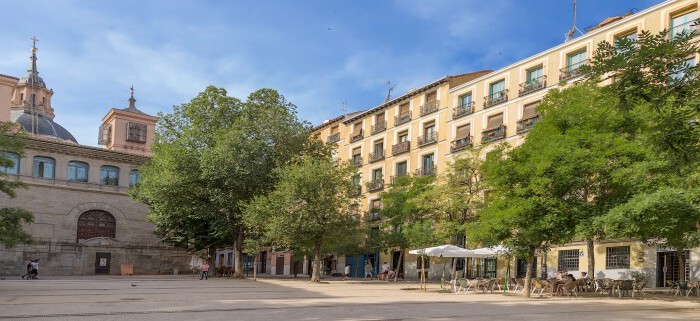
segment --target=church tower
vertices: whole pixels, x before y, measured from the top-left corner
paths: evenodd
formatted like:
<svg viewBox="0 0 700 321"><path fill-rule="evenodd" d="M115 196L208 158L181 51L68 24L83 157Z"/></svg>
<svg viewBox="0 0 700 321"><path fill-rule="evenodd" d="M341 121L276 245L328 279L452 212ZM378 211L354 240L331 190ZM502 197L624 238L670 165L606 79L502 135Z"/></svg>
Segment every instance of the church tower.
<svg viewBox="0 0 700 321"><path fill-rule="evenodd" d="M131 96L128 100L128 107L121 109L112 108L102 120L102 124L99 129L98 143L106 149L147 156L152 156L151 146L155 138L155 125L159 118L144 113L136 108L134 94L134 90L132 85L131 90Z"/></svg>

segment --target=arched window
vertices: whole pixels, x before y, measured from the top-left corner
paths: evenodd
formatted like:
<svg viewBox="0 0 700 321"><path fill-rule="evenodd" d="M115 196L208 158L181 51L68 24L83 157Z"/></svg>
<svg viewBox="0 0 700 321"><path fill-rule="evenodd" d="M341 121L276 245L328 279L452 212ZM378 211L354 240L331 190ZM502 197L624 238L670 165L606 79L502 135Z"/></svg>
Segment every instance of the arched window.
<svg viewBox="0 0 700 321"><path fill-rule="evenodd" d="M19 155L14 153L8 152L4 152L0 151L0 154L7 160L11 161L14 164L8 164L8 166L0 166L0 172L8 174L17 175L19 174Z"/></svg>
<svg viewBox="0 0 700 321"><path fill-rule="evenodd" d="M24 93L20 93L20 104L23 105L24 105Z"/></svg>
<svg viewBox="0 0 700 321"><path fill-rule="evenodd" d="M113 215L107 212L100 210L90 210L80 215L78 219L77 234L77 240L86 239L97 237L106 237L115 238L116 228L116 221Z"/></svg>
<svg viewBox="0 0 700 321"><path fill-rule="evenodd" d="M105 165L101 167L100 172L100 184L114 186L118 186L119 171L119 167Z"/></svg>
<svg viewBox="0 0 700 321"><path fill-rule="evenodd" d="M132 187L136 186L140 177L140 174L138 170L135 169L130 171L130 179L129 186Z"/></svg>
<svg viewBox="0 0 700 321"><path fill-rule="evenodd" d="M34 177L49 179L54 179L55 171L55 162L52 158L37 156L33 158L33 167L32 171Z"/></svg>
<svg viewBox="0 0 700 321"><path fill-rule="evenodd" d="M89 165L86 163L78 161L69 161L68 164L67 173L67 177L68 181L84 182L88 182L88 175Z"/></svg>

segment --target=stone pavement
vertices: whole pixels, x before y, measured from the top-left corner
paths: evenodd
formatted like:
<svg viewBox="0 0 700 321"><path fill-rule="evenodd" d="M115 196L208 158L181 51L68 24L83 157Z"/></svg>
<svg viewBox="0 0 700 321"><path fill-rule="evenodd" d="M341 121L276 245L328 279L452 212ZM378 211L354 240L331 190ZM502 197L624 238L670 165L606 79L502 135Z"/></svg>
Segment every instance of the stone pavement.
<svg viewBox="0 0 700 321"><path fill-rule="evenodd" d="M374 281L353 281L345 282L336 280L315 284L303 280L285 279L236 280L217 278L204 281L187 276L134 276L130 277L50 277L41 280L27 281L21 279L0 281L0 320L118 320L122 321L145 320L416 320L639 320L700 320L700 302L698 297L679 299L656 295L653 299L622 299L605 297L524 299L517 296L497 294L456 294L438 292L439 285L430 284L428 294L417 291L418 284L410 282L389 283Z"/></svg>

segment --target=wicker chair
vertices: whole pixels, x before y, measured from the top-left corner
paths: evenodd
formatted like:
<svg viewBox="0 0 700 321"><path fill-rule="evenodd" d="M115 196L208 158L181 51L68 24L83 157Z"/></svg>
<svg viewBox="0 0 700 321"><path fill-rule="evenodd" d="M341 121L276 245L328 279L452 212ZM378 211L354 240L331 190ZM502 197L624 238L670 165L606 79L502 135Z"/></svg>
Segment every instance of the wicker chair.
<svg viewBox="0 0 700 321"><path fill-rule="evenodd" d="M576 290L578 286L578 284L579 283L571 281L573 282L568 282L564 284L560 285L560 287L562 287L563 292L561 293L566 293L568 297L569 296L572 294L577 297L577 292Z"/></svg>
<svg viewBox="0 0 700 321"><path fill-rule="evenodd" d="M539 291L539 296L541 297L546 288L549 286L547 281L543 281L539 279L534 279L532 283L533 287L531 294L531 295L535 293L538 289Z"/></svg>

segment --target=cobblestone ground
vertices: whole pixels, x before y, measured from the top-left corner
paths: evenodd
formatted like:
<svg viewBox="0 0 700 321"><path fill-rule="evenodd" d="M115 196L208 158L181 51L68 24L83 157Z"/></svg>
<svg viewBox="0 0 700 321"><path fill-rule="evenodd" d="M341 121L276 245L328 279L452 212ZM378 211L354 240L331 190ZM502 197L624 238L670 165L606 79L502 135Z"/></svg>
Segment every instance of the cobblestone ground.
<svg viewBox="0 0 700 321"><path fill-rule="evenodd" d="M31 281L17 280L0 280L0 320L188 320L445 320L700 320L700 300L696 297L679 299L662 295L653 295L646 299L612 298L600 295L575 298L549 298L525 299L515 296L499 294L455 294L438 292L439 285L429 285L429 293L418 292L416 283L389 283L374 281L330 281L315 285L303 280L279 279L262 279L257 281L216 278L204 281L186 276L173 277L95 277L51 278Z"/></svg>

